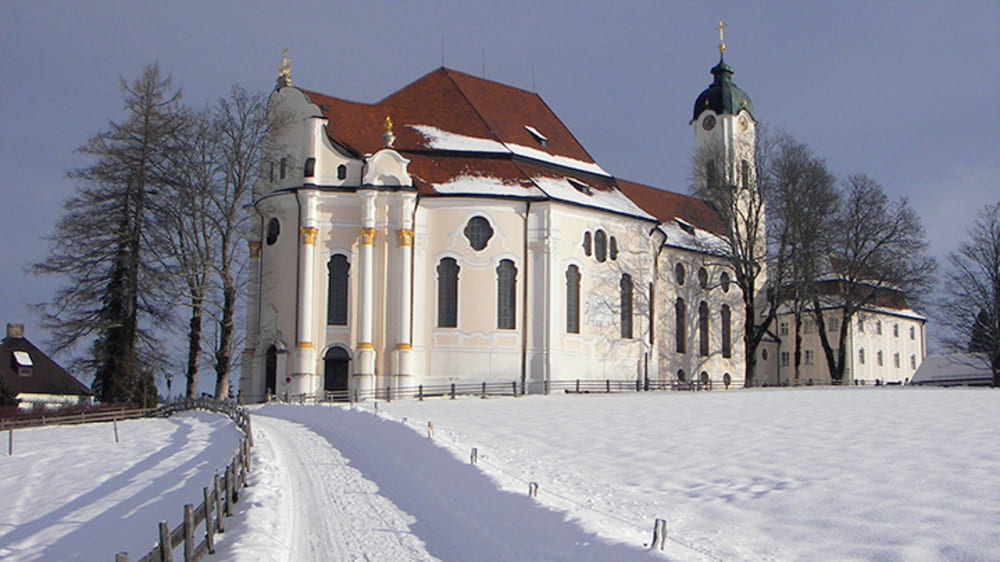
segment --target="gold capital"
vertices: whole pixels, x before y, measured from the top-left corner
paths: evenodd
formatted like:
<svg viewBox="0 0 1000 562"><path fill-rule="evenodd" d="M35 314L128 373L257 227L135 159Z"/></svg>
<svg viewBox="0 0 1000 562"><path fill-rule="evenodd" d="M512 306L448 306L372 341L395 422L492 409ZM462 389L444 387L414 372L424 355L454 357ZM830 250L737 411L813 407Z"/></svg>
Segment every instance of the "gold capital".
<svg viewBox="0 0 1000 562"><path fill-rule="evenodd" d="M407 247L412 245L413 235L413 230L409 229L397 229L397 235L399 246L403 247Z"/></svg>
<svg viewBox="0 0 1000 562"><path fill-rule="evenodd" d="M373 349L373 345L370 343L364 342L366 343L358 343L357 345L358 349Z"/></svg>
<svg viewBox="0 0 1000 562"><path fill-rule="evenodd" d="M251 258L255 258L259 257L261 246L261 241L248 241L249 254Z"/></svg>
<svg viewBox="0 0 1000 562"><path fill-rule="evenodd" d="M362 227L360 230L361 245L372 245L374 240L375 234L375 228L366 228Z"/></svg>
<svg viewBox="0 0 1000 562"><path fill-rule="evenodd" d="M314 245L317 237L318 229L315 227L301 227L300 232L302 236L302 243L305 245Z"/></svg>
<svg viewBox="0 0 1000 562"><path fill-rule="evenodd" d="M408 343L400 343L395 346L396 351L397 350L410 350L412 349L412 345Z"/></svg>
<svg viewBox="0 0 1000 562"><path fill-rule="evenodd" d="M307 341L305 342L301 342L297 343L296 347L299 349L312 349L313 347L312 343Z"/></svg>

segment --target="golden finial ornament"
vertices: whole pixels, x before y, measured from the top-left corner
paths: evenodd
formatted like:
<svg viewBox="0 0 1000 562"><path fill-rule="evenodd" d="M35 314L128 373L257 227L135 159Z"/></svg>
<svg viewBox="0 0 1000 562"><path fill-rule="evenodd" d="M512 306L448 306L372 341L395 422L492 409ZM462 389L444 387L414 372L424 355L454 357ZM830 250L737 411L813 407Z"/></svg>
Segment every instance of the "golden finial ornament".
<svg viewBox="0 0 1000 562"><path fill-rule="evenodd" d="M719 33L719 48L720 54L723 54L726 48L724 41L724 25L723 20L720 19L719 23L717 28Z"/></svg>
<svg viewBox="0 0 1000 562"><path fill-rule="evenodd" d="M395 140L395 136L393 130L393 123L391 117L388 115L386 115L384 123L384 131L382 137L383 142L385 147L392 147Z"/></svg>
<svg viewBox="0 0 1000 562"><path fill-rule="evenodd" d="M288 48L284 47L282 54L282 59L278 66L277 88L293 85L290 77L291 69L291 60L288 56Z"/></svg>

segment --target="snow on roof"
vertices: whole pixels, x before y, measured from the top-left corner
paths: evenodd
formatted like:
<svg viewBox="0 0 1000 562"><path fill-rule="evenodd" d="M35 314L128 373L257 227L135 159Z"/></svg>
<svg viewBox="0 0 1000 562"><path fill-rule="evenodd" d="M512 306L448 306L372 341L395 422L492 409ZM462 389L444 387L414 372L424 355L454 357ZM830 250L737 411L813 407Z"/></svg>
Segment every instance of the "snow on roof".
<svg viewBox="0 0 1000 562"><path fill-rule="evenodd" d="M565 177L561 178L537 176L531 179L546 195L553 199L611 211L652 220L657 220L653 216L644 211L617 189L603 190L591 190L591 194L586 194L580 191Z"/></svg>
<svg viewBox="0 0 1000 562"><path fill-rule="evenodd" d="M975 354L960 353L945 355L936 355L925 358L913 376L911 383L916 384L960 385L965 384L969 385L988 384L992 381L992 373L989 367L988 358L983 354Z"/></svg>
<svg viewBox="0 0 1000 562"><path fill-rule="evenodd" d="M666 236L665 245L700 252L705 252L720 255L728 254L729 248L724 239L717 234L695 227L689 223L680 219L675 219L670 222L661 223L659 228Z"/></svg>
<svg viewBox="0 0 1000 562"><path fill-rule="evenodd" d="M612 176L596 163L582 161L571 157L556 155L537 149L513 143L505 143L491 139L472 137L447 131L428 125L419 125L405 125L421 134L425 139L427 148L445 151L496 153L503 154L512 154L555 165L607 177Z"/></svg>
<svg viewBox="0 0 1000 562"><path fill-rule="evenodd" d="M27 352L23 351L13 351L13 355L15 360L19 366L26 367L30 367L34 365L30 356Z"/></svg>
<svg viewBox="0 0 1000 562"><path fill-rule="evenodd" d="M444 183L433 184L433 187L438 193L456 195L462 194L525 197L544 197L544 193L534 186L526 187L516 181L506 181L500 178L478 175L463 175L452 178Z"/></svg>

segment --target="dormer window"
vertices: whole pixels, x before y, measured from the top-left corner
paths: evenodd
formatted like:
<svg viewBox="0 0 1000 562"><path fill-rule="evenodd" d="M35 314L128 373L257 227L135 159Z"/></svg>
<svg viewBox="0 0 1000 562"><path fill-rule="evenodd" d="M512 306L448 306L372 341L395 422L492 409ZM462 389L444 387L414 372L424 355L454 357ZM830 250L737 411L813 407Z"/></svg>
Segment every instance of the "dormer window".
<svg viewBox="0 0 1000 562"><path fill-rule="evenodd" d="M315 166L316 160L313 156L306 159L303 173L304 177L313 177L315 172Z"/></svg>
<svg viewBox="0 0 1000 562"><path fill-rule="evenodd" d="M33 362L29 354L24 351L13 351L12 354L13 366L16 370L19 376L29 376L32 374Z"/></svg>
<svg viewBox="0 0 1000 562"><path fill-rule="evenodd" d="M287 174L287 170L288 158L284 157L280 159L279 168L280 168L279 173L279 179L285 179Z"/></svg>
<svg viewBox="0 0 1000 562"><path fill-rule="evenodd" d="M347 175L347 169L346 165L342 164L340 164L337 169L337 176L339 180L343 180L346 179Z"/></svg>
<svg viewBox="0 0 1000 562"><path fill-rule="evenodd" d="M680 219L676 219L677 224L680 226L683 231L690 235L694 235L695 231L694 226L687 222Z"/></svg>
<svg viewBox="0 0 1000 562"><path fill-rule="evenodd" d="M539 145L543 147L547 147L548 143L548 138L543 135L543 134L533 127L529 125L525 125L525 129L531 134L534 139Z"/></svg>
<svg viewBox="0 0 1000 562"><path fill-rule="evenodd" d="M566 178L569 183L578 191L587 195L592 195L592 188L587 184L578 180L571 178Z"/></svg>

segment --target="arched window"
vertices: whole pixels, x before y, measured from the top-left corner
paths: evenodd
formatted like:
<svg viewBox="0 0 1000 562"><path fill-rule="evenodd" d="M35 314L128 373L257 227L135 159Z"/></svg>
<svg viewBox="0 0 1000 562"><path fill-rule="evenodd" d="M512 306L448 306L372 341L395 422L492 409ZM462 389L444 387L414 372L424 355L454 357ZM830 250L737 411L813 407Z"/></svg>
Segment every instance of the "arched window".
<svg viewBox="0 0 1000 562"><path fill-rule="evenodd" d="M742 187L747 188L751 187L751 169L749 161L744 158L741 162L741 171Z"/></svg>
<svg viewBox="0 0 1000 562"><path fill-rule="evenodd" d="M710 384L710 377L707 371L702 371L700 374L700 380L701 384L706 385Z"/></svg>
<svg viewBox="0 0 1000 562"><path fill-rule="evenodd" d="M729 291L730 282L730 278L727 272L722 272L720 276L720 282L723 292L726 293Z"/></svg>
<svg viewBox="0 0 1000 562"><path fill-rule="evenodd" d="M896 368L900 368L900 355L898 352L894 353L894 367Z"/></svg>
<svg viewBox="0 0 1000 562"><path fill-rule="evenodd" d="M346 179L347 175L347 169L346 165L342 164L340 164L337 168L337 178L341 180L342 180Z"/></svg>
<svg viewBox="0 0 1000 562"><path fill-rule="evenodd" d="M731 343L731 308L727 305L723 305L721 309L721 325L722 347L722 354L724 358L731 358L732 354Z"/></svg>
<svg viewBox="0 0 1000 562"><path fill-rule="evenodd" d="M899 327L898 323L894 323L893 328L893 336L897 338L899 337Z"/></svg>
<svg viewBox="0 0 1000 562"><path fill-rule="evenodd" d="M347 257L341 254L334 254L328 262L328 296L327 325L347 325L349 265Z"/></svg>
<svg viewBox="0 0 1000 562"><path fill-rule="evenodd" d="M877 364L879 367L883 366L883 354L882 350L878 350L877 353Z"/></svg>
<svg viewBox="0 0 1000 562"><path fill-rule="evenodd" d="M267 245L271 245L275 244L277 240L280 233L280 221L276 218L271 218L268 223L266 238Z"/></svg>
<svg viewBox="0 0 1000 562"><path fill-rule="evenodd" d="M477 251L481 251L486 247L494 232L487 219L481 216L477 216L470 219L463 231L472 248Z"/></svg>
<svg viewBox="0 0 1000 562"><path fill-rule="evenodd" d="M678 285L683 286L685 281L685 269L682 263L676 263L674 270L675 280Z"/></svg>
<svg viewBox="0 0 1000 562"><path fill-rule="evenodd" d="M316 159L313 157L308 157L305 162L303 173L304 177L313 177L315 172L315 167Z"/></svg>
<svg viewBox="0 0 1000 562"><path fill-rule="evenodd" d="M630 274L622 274L620 282L620 303L621 337L625 339L631 339L633 336L633 282Z"/></svg>
<svg viewBox="0 0 1000 562"><path fill-rule="evenodd" d="M452 328L457 327L458 280L459 266L454 258L443 258L437 267L438 279L438 327Z"/></svg>
<svg viewBox="0 0 1000 562"><path fill-rule="evenodd" d="M678 298L675 302L675 348L677 353L686 353L686 306L683 298Z"/></svg>
<svg viewBox="0 0 1000 562"><path fill-rule="evenodd" d="M727 389L728 388L732 382L732 378L730 374L728 372L723 374L723 382Z"/></svg>
<svg viewBox="0 0 1000 562"><path fill-rule="evenodd" d="M706 357L709 353L709 311L707 303L704 300L699 305L699 354Z"/></svg>
<svg viewBox="0 0 1000 562"><path fill-rule="evenodd" d="M595 257L597 261L602 263L606 261L607 255L607 236L603 230L597 230L594 237L595 253Z"/></svg>
<svg viewBox="0 0 1000 562"><path fill-rule="evenodd" d="M680 368L677 372L677 380L680 382L684 382L686 379L686 374L684 370Z"/></svg>
<svg viewBox="0 0 1000 562"><path fill-rule="evenodd" d="M618 255L618 246L616 238L612 236L609 241L609 256L611 260L616 260Z"/></svg>
<svg viewBox="0 0 1000 562"><path fill-rule="evenodd" d="M859 364L864 365L865 363L865 351L863 347L859 349Z"/></svg>
<svg viewBox="0 0 1000 562"><path fill-rule="evenodd" d="M916 361L916 356L915 354L911 354L910 359L910 368L915 370L917 368Z"/></svg>
<svg viewBox="0 0 1000 562"><path fill-rule="evenodd" d="M580 308L580 281L581 277L577 265L570 265L566 272L566 333L579 334L580 332L579 312Z"/></svg>
<svg viewBox="0 0 1000 562"><path fill-rule="evenodd" d="M584 233L583 248L586 256L590 257L592 254L592 236L589 231Z"/></svg>
<svg viewBox="0 0 1000 562"><path fill-rule="evenodd" d="M348 391L349 378L349 367L350 357L346 350L341 347L336 346L330 348L324 356L324 390L334 392L344 392Z"/></svg>
<svg viewBox="0 0 1000 562"><path fill-rule="evenodd" d="M882 325L881 320L876 320L875 329L876 327L875 332L878 336L882 334Z"/></svg>
<svg viewBox="0 0 1000 562"><path fill-rule="evenodd" d="M275 345L272 345L267 348L265 359L265 396L274 394L276 392L277 372L277 349Z"/></svg>
<svg viewBox="0 0 1000 562"><path fill-rule="evenodd" d="M709 279L708 274L706 269L702 267L703 268L699 268L698 274L699 286L703 289L708 289L708 285Z"/></svg>
<svg viewBox="0 0 1000 562"><path fill-rule="evenodd" d="M496 269L498 282L497 321L497 327L500 329L515 329L516 325L516 276L517 272L513 260L506 259L501 261Z"/></svg>
<svg viewBox="0 0 1000 562"><path fill-rule="evenodd" d="M706 180L706 185L709 189L713 189L717 187L717 175L715 163L713 160L709 160L706 164L705 168Z"/></svg>

